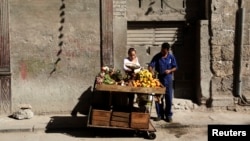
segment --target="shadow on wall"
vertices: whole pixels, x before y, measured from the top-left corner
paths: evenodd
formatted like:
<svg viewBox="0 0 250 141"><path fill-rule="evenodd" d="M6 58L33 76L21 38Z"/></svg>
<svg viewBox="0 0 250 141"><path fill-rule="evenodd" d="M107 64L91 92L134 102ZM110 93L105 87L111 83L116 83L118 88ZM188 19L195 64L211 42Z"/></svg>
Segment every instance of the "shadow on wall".
<svg viewBox="0 0 250 141"><path fill-rule="evenodd" d="M92 93L92 88L91 86L85 91L84 91L78 100L79 100L75 107L74 108L71 113L71 115L75 117L76 115L77 117L77 113L79 113L84 115L88 115L89 109L92 102L92 98L93 92Z"/></svg>

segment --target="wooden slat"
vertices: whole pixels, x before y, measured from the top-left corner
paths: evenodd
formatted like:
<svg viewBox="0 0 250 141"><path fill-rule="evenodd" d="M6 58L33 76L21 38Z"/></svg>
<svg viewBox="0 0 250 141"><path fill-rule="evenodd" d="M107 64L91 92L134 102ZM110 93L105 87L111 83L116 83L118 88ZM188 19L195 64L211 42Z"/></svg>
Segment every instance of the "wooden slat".
<svg viewBox="0 0 250 141"><path fill-rule="evenodd" d="M154 39L152 38L144 38L139 37L135 38L128 38L128 41L152 41L153 43Z"/></svg>
<svg viewBox="0 0 250 141"><path fill-rule="evenodd" d="M164 34L164 36L156 36L155 39L167 38L171 38L178 37L176 35L172 34Z"/></svg>
<svg viewBox="0 0 250 141"><path fill-rule="evenodd" d="M136 34L129 34L128 33L127 38L134 38L139 37L144 38L142 37L148 38L149 37L153 38L154 36L154 34L138 34L134 33Z"/></svg>
<svg viewBox="0 0 250 141"><path fill-rule="evenodd" d="M110 121L102 121L96 120L92 120L92 125L101 126L107 126L108 127L110 125Z"/></svg>
<svg viewBox="0 0 250 141"><path fill-rule="evenodd" d="M111 115L111 111L100 110L94 109L93 108L92 114L93 116L97 116L110 117Z"/></svg>
<svg viewBox="0 0 250 141"><path fill-rule="evenodd" d="M168 40L169 41L173 41L177 40L177 39L173 37L174 38L157 38L156 37L155 42L161 41L165 41Z"/></svg>
<svg viewBox="0 0 250 141"><path fill-rule="evenodd" d="M171 44L175 43L176 44L183 44L182 41L178 41L177 39L177 41L169 40L166 40L162 41L158 41L153 43L139 42L128 42L127 46L129 47L134 46L139 46L137 45L142 46L156 46L160 45L164 42L169 42Z"/></svg>
<svg viewBox="0 0 250 141"><path fill-rule="evenodd" d="M121 112L113 111L112 114L112 116L116 116L121 117L129 118L130 114L131 113Z"/></svg>
<svg viewBox="0 0 250 141"><path fill-rule="evenodd" d="M145 29L138 27L141 29L132 29L128 30L127 35L127 46L158 46L167 41L168 42L171 44L182 44L183 40L182 29L180 28L150 28L152 29L146 28Z"/></svg>
<svg viewBox="0 0 250 141"><path fill-rule="evenodd" d="M155 31L155 34L176 34L178 32L176 31Z"/></svg>
<svg viewBox="0 0 250 141"><path fill-rule="evenodd" d="M131 115L131 122L138 123L149 123L149 119L150 117L149 113L144 113L136 112L132 112Z"/></svg>
<svg viewBox="0 0 250 141"><path fill-rule="evenodd" d="M134 87L128 86L112 85L102 84L99 84L95 85L95 90L102 91L118 92L133 93L145 94L149 94L151 95L152 93L159 94L165 94L166 88L164 87L158 88L142 87Z"/></svg>
<svg viewBox="0 0 250 141"><path fill-rule="evenodd" d="M175 34L157 34L153 35L143 34L134 34L132 35L128 35L127 38L130 39L140 38L145 39L150 39L159 38L174 37L181 37L181 35Z"/></svg>
<svg viewBox="0 0 250 141"><path fill-rule="evenodd" d="M165 31L163 30L168 31L174 30L175 31L181 29L179 28L155 28L155 31Z"/></svg>
<svg viewBox="0 0 250 141"><path fill-rule="evenodd" d="M155 31L153 30L128 30L127 33L129 34L133 34L137 33L135 34L140 33L144 33L142 34L149 33L154 34Z"/></svg>
<svg viewBox="0 0 250 141"><path fill-rule="evenodd" d="M116 127L121 127L128 128L129 126L129 122L116 121L112 121L111 120L110 125Z"/></svg>
<svg viewBox="0 0 250 141"><path fill-rule="evenodd" d="M178 33L180 34L155 34L155 38L166 37L172 37L173 36L182 37L182 34Z"/></svg>
<svg viewBox="0 0 250 141"><path fill-rule="evenodd" d="M116 116L112 116L111 119L111 121L115 121L126 122L128 123L129 122L129 118L127 118Z"/></svg>

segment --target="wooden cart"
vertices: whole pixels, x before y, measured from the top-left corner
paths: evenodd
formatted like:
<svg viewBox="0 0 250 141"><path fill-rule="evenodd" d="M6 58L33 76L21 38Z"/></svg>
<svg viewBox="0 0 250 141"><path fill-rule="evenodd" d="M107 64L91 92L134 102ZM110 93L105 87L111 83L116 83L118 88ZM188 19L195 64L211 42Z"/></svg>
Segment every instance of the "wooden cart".
<svg viewBox="0 0 250 141"><path fill-rule="evenodd" d="M99 92L98 95L102 95L103 93L101 92L106 92L108 95L108 99L105 95L108 105L107 103L107 106L100 105L102 106L95 106L94 104L90 106L89 114L88 118L87 127L108 128L119 129L130 130L134 130L137 132L143 132L147 133L145 134L148 139L155 139L156 137L156 133L155 135L156 130L150 120L150 116L152 108L153 100L153 95L158 94L165 94L165 89L164 87L160 88L138 87L116 85L96 84L94 90L95 92ZM147 112L136 111L130 110L125 110L122 108L115 109L115 108L112 102L113 98L116 94L122 95L133 94L151 96L150 102L149 100L148 102L150 103ZM103 99L103 97L101 101L105 100ZM134 107L129 107L132 108Z"/></svg>

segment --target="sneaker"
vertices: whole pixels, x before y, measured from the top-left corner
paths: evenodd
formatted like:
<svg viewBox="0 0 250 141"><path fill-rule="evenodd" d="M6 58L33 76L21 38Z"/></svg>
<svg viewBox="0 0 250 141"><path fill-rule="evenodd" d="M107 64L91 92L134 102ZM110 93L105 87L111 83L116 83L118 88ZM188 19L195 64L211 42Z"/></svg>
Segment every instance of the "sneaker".
<svg viewBox="0 0 250 141"><path fill-rule="evenodd" d="M172 117L168 117L166 120L166 122L172 123L173 121Z"/></svg>
<svg viewBox="0 0 250 141"><path fill-rule="evenodd" d="M153 120L156 121L160 121L162 119L159 117L157 117Z"/></svg>

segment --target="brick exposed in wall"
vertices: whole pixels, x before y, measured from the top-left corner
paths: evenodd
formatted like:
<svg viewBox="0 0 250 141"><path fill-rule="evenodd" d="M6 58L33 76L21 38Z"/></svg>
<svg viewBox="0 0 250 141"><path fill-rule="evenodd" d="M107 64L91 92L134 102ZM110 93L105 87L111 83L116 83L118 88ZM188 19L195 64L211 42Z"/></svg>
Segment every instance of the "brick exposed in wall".
<svg viewBox="0 0 250 141"><path fill-rule="evenodd" d="M233 73L233 62L231 61L213 61L212 64L212 71L213 71L215 76L220 77L224 77L230 75L234 74Z"/></svg>
<svg viewBox="0 0 250 141"><path fill-rule="evenodd" d="M250 45L244 45L242 54L243 58L243 61L250 61Z"/></svg>
<svg viewBox="0 0 250 141"><path fill-rule="evenodd" d="M233 95L232 91L231 87L232 89L232 84L233 78L231 77L213 77L212 80L211 87L213 98L217 99L218 98L231 96Z"/></svg>
<svg viewBox="0 0 250 141"><path fill-rule="evenodd" d="M241 66L241 70L242 76L249 77L250 75L250 61L243 61Z"/></svg>
<svg viewBox="0 0 250 141"><path fill-rule="evenodd" d="M211 49L212 53L211 54L213 62L212 63L212 70L217 79L212 79L212 93L213 97L233 97L233 76L235 73L233 69L234 63L235 49L238 49L236 38L237 40L237 34L236 15L239 8L238 4L239 0L212 0L211 11L212 9L211 18L211 29L212 33L211 42ZM249 47L250 41L250 28L249 19L250 1L244 1L242 6L246 9L243 33L243 43L244 47L242 49L242 57L243 57L241 66L242 88L242 92L245 96L250 93L249 82L250 70L249 72L250 45ZM214 105L218 105L220 103L215 102Z"/></svg>
<svg viewBox="0 0 250 141"><path fill-rule="evenodd" d="M211 51L212 53L211 54L212 60L216 61L220 61L221 59L221 46L216 46L214 45Z"/></svg>
<svg viewBox="0 0 250 141"><path fill-rule="evenodd" d="M211 44L216 46L220 45L225 46L225 45L229 46L227 45L233 45L235 40L235 31L233 30L223 29L219 29L215 28L217 29L212 29L213 34L211 43L213 43ZM215 22L214 24L216 24Z"/></svg>
<svg viewBox="0 0 250 141"><path fill-rule="evenodd" d="M233 61L234 59L234 47L232 44L228 46L222 46L221 49L221 59L224 61Z"/></svg>

